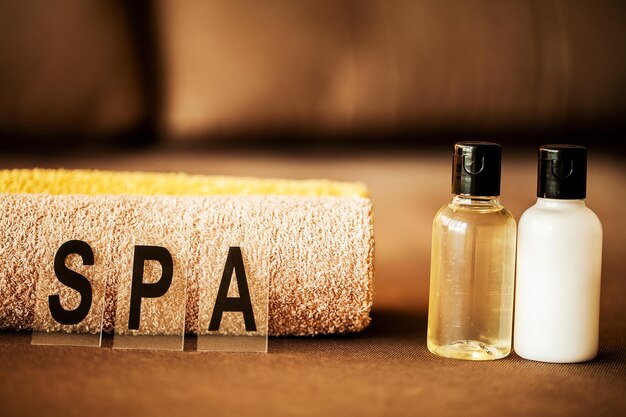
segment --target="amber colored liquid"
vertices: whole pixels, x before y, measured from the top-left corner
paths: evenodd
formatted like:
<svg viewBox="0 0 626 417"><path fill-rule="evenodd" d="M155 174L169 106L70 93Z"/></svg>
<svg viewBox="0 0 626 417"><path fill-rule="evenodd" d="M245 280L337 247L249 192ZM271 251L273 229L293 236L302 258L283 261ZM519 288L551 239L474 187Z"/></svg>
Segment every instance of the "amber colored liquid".
<svg viewBox="0 0 626 417"><path fill-rule="evenodd" d="M437 213L433 224L428 331L427 341L428 349L437 355L459 359L480 360L498 359L507 356L511 350L516 236L516 225L513 217L499 202L497 198L463 198L455 195L451 204L445 206Z"/></svg>

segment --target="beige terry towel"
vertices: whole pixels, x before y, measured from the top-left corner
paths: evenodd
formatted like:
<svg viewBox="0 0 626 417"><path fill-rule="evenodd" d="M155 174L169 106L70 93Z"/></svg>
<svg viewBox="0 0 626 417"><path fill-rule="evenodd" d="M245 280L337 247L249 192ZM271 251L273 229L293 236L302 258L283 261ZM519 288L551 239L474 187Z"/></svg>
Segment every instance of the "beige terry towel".
<svg viewBox="0 0 626 417"><path fill-rule="evenodd" d="M353 195L324 196L320 191L316 195L207 195L203 196L125 195L101 194L102 186L92 195L14 193L15 189L6 186L0 199L0 328L27 329L32 324L35 301L35 284L40 274L50 274L55 252L63 241L74 239L85 240L93 247L99 273L106 275L107 286L104 315L104 331L113 331L117 292L120 284L132 276L132 244L158 245L168 242L175 264L183 270L187 280L186 331L196 333L198 320L198 281L208 270L225 261L218 256L227 245L238 242L267 254L269 269L269 330L271 335L306 335L359 331L368 325L372 301L373 249L372 207L369 198Z"/></svg>

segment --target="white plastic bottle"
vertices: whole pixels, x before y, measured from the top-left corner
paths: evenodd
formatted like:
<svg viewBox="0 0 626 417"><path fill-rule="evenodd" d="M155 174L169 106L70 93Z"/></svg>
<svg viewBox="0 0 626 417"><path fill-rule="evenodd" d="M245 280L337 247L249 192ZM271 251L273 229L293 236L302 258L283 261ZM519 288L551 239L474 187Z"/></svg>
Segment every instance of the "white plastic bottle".
<svg viewBox="0 0 626 417"><path fill-rule="evenodd" d="M597 216L585 205L586 189L586 147L570 145L546 145L539 148L538 181L538 201L523 214L519 222L514 332L514 350L520 356L527 359L546 362L566 363L589 361L597 355L599 323L602 239L602 226Z"/></svg>

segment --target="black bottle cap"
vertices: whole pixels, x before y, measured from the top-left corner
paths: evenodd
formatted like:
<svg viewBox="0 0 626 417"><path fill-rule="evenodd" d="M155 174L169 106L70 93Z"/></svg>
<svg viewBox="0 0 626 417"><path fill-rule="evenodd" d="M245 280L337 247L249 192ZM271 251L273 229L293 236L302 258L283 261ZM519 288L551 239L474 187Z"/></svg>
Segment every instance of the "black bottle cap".
<svg viewBox="0 0 626 417"><path fill-rule="evenodd" d="M586 195L587 153L586 148L582 146L562 144L542 145L539 149L537 197L557 199L584 199Z"/></svg>
<svg viewBox="0 0 626 417"><path fill-rule="evenodd" d="M454 147L453 165L452 186L452 193L455 194L475 196L500 196L501 156L501 145L489 142L457 142Z"/></svg>

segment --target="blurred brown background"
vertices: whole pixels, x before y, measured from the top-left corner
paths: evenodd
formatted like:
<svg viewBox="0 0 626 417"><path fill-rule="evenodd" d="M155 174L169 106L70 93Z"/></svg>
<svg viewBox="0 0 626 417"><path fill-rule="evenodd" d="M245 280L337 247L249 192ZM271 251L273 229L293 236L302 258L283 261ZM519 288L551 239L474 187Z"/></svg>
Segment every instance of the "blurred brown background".
<svg viewBox="0 0 626 417"><path fill-rule="evenodd" d="M626 131L626 3L619 1L354 1L210 1L140 0L136 1L8 0L0 1L0 147L50 146L51 137L55 143L188 144L332 144L338 141L352 145L397 143L419 145L457 137L493 136L502 141L522 142L603 140L619 137Z"/></svg>
<svg viewBox="0 0 626 417"><path fill-rule="evenodd" d="M57 167L153 171L363 181L370 189L375 212L376 270L372 325L361 334L312 338L272 338L267 355L193 353L193 337L185 352L112 351L109 337L101 349L31 346L29 333L0 332L0 415L96 416L101 415L301 415L383 416L394 415L551 415L555 416L626 415L626 280L626 164L624 138L626 131L626 1L452 1L352 0L342 1L282 0L260 1L90 0L1 0L0 5L0 168ZM594 362L570 366L525 361L515 355L492 363L471 363L438 358L428 352L425 343L429 277L431 221L436 211L450 199L451 144L469 138L503 143L502 202L517 218L535 201L537 146L544 143L579 143L589 147L588 203L604 224L600 354Z"/></svg>

